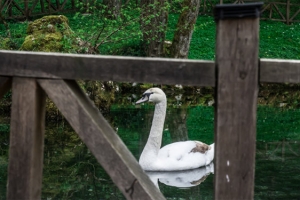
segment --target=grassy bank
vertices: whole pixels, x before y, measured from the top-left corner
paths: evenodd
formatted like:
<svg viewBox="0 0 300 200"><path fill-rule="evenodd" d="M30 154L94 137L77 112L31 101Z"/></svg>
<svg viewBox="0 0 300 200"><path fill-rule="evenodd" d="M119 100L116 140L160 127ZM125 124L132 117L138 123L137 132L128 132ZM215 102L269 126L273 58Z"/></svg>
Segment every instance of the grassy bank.
<svg viewBox="0 0 300 200"><path fill-rule="evenodd" d="M295 23L291 25L287 25L281 22L265 21L260 21L260 52L259 57L264 58L299 59L300 59L300 48L297 47L300 45L300 23ZM199 16L194 31L189 54L189 59L200 59L213 60L215 55L215 23L212 17L208 16ZM70 26L74 33L86 41L91 41L91 35L96 34L102 27L102 23L97 20L93 15L88 16L68 15ZM137 35L136 37L131 38L114 43L108 43L100 46L100 51L102 54L121 55L127 55L140 56L144 54L141 51L140 43L141 37ZM26 31L28 22L10 22L9 25L11 32L11 37L14 45L12 49L18 49L23 42L26 35ZM121 38L130 33L139 31L139 26L138 21L123 29L113 36L116 38ZM178 15L176 14L170 14L167 35L168 40L172 39L176 26ZM3 25L0 25L0 36L5 38L5 29ZM120 27L117 23L114 27Z"/></svg>

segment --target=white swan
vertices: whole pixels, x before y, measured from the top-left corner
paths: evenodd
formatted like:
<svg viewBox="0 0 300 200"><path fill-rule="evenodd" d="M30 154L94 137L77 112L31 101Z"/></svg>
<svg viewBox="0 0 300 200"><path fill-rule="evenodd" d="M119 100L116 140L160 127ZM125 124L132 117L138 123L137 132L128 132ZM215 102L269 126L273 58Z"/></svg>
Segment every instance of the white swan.
<svg viewBox="0 0 300 200"><path fill-rule="evenodd" d="M198 141L190 141L178 142L167 145L160 149L161 146L163 130L166 112L167 102L166 95L161 89L157 88L150 88L145 92L140 100L135 103L138 104L145 102L151 102L155 103L155 108L154 115L150 132L147 142L140 157L139 162L143 169L147 171L169 171L186 170L198 168L203 166L208 165L213 161L214 157L214 144L208 145Z"/></svg>

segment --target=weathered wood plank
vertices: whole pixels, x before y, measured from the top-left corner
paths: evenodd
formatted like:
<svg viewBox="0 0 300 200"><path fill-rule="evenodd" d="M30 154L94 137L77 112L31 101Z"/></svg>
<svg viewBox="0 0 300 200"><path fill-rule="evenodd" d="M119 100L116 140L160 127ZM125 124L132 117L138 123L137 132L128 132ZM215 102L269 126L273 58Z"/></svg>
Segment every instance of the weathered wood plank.
<svg viewBox="0 0 300 200"><path fill-rule="evenodd" d="M35 67L23 65L22 62L26 63L33 62L34 58L34 53L30 53L30 58L27 59L23 51L20 61L13 60L15 56L19 58L20 52L10 51L0 51L0 59L4 60L3 67L0 68L0 75L13 76L13 75L25 77L59 78L76 79L105 80L109 80L129 82L149 82L165 84L185 84L190 85L215 86L215 81L214 72L215 74L214 62L210 61L199 61L199 65L194 61L189 60L157 59L147 58L143 62L143 58L98 56L91 56L93 60L89 60L89 56L79 55L54 54L53 56L45 53L38 53L36 60L41 59L40 64L45 67L39 67L38 63ZM300 83L300 61L296 60L260 59L260 82L287 83ZM176 76L178 68L180 64L185 65L182 74ZM77 67L72 67L76 60L81 58L84 60L81 66L77 62ZM103 62L107 66L95 64ZM50 62L53 57L54 63L53 65ZM44 65L46 61L50 61L47 65ZM68 61L72 66L67 66ZM13 52L17 53L14 57ZM44 57L47 60L43 62ZM78 73L82 70L85 70L81 73ZM132 59L134 63L130 63ZM146 64L150 59L150 63ZM121 74L125 74L123 78ZM170 64L167 63L171 60ZM6 58L4 57L10 55Z"/></svg>
<svg viewBox="0 0 300 200"><path fill-rule="evenodd" d="M98 110L81 90L75 81L52 80L40 79L38 81L42 87L53 101L83 141L95 156L96 158L110 176L114 182L127 199L154 199L152 200L164 199L163 195L158 190L143 171L136 160L129 151L122 141L113 130L103 117Z"/></svg>
<svg viewBox="0 0 300 200"><path fill-rule="evenodd" d="M217 99L215 131L216 152L215 157L215 199L231 199L229 200L253 199L254 189L255 148L256 146L256 110L258 87L258 55L259 19L246 18L242 19L220 20L217 24L217 55L216 59L217 69L217 76L216 93Z"/></svg>
<svg viewBox="0 0 300 200"><path fill-rule="evenodd" d="M214 61L188 60L153 58L142 58L130 57L108 56L83 55L71 54L45 53L30 52L0 51L0 61L1 59L0 75L7 76L37 77L46 78L80 79L99 80L107 81L108 80L126 82L147 82L163 84L178 84L191 85L214 86L215 82L215 70Z"/></svg>
<svg viewBox="0 0 300 200"><path fill-rule="evenodd" d="M300 60L290 60L270 59L260 59L260 82L279 83L300 83Z"/></svg>
<svg viewBox="0 0 300 200"><path fill-rule="evenodd" d="M22 199L41 199L42 173L43 161L45 110L45 96L43 91L36 82L35 79L25 78L14 78L12 86L12 110L11 117L10 140L8 175L7 198L9 200Z"/></svg>
<svg viewBox="0 0 300 200"><path fill-rule="evenodd" d="M0 100L11 88L11 78L5 77L1 77L0 75Z"/></svg>

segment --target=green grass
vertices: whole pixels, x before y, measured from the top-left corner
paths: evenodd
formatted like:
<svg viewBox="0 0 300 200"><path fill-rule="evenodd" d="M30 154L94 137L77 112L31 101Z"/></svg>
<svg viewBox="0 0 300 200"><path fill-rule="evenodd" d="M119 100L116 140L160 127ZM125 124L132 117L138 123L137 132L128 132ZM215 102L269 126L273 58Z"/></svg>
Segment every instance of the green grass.
<svg viewBox="0 0 300 200"><path fill-rule="evenodd" d="M295 59L300 59L300 49L298 48L300 44L300 23L295 23L289 26L283 23L278 22L266 21L262 21L260 27L260 57L267 58Z"/></svg>
<svg viewBox="0 0 300 200"><path fill-rule="evenodd" d="M300 48L298 48L300 44L300 23L294 23L291 25L287 25L281 22L265 21L260 21L260 50L259 57L264 58L299 59L300 59ZM189 53L189 59L195 59L214 60L215 56L215 48L216 26L213 17L207 16L199 16L195 27ZM67 15L70 22L70 26L75 33L77 35L83 39L89 41L92 35L97 33L102 26L103 25L99 19L92 15L84 17L72 14ZM100 47L101 54L120 55L126 55L141 56L145 55L141 51L141 35L114 43L108 43ZM9 23L12 39L17 49L20 47L26 35L26 30L28 22L11 22ZM116 39L121 38L131 33L139 33L139 25L137 21L129 26L123 29L113 36ZM169 19L168 30L166 34L166 39L170 41L173 37L177 22L178 14L170 14ZM115 29L120 24L116 23L107 29L104 35ZM5 29L3 25L0 25L0 36L5 37ZM133 13L133 18L137 16L137 13Z"/></svg>
<svg viewBox="0 0 300 200"><path fill-rule="evenodd" d="M259 58L269 58L292 59L300 59L300 51L299 47L300 43L300 23L295 23L291 25L287 25L281 22L265 21L260 21L260 35ZM214 60L215 56L215 44L216 30L215 23L212 17L206 16L199 16L196 24L191 43L189 55L189 59L201 59Z"/></svg>

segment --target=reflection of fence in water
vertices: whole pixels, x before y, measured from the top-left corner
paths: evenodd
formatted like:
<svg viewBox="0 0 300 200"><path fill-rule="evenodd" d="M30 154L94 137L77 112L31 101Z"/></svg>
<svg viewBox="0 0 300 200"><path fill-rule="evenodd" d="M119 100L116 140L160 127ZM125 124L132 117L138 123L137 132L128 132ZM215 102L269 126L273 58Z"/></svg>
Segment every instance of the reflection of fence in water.
<svg viewBox="0 0 300 200"><path fill-rule="evenodd" d="M275 160L280 159L283 161L286 159L292 159L290 158L300 157L300 141L290 141L282 140L284 141L272 142L258 142L257 144L256 155L258 160Z"/></svg>

